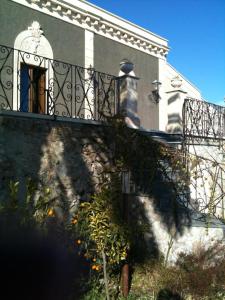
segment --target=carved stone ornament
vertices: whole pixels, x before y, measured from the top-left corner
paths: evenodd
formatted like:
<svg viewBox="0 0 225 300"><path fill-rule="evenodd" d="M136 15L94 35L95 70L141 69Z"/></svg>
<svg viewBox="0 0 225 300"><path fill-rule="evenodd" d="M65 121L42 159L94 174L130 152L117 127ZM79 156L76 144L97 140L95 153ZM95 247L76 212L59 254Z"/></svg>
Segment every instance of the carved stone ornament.
<svg viewBox="0 0 225 300"><path fill-rule="evenodd" d="M31 25L31 26L28 27L27 32L27 33L24 39L22 40L20 49L35 54L42 54L38 52L42 52L40 48L41 44L41 39L43 35L43 32L40 25L37 21L33 21Z"/></svg>
<svg viewBox="0 0 225 300"><path fill-rule="evenodd" d="M39 39L40 41L40 38L43 33L43 31L41 29L40 25L37 21L33 21L33 22L29 28L28 26L28 30L32 31L31 32L31 34L35 39Z"/></svg>
<svg viewBox="0 0 225 300"><path fill-rule="evenodd" d="M172 87L177 89L181 87L182 83L182 79L179 78L179 76L175 76L173 79L172 77L171 84Z"/></svg>
<svg viewBox="0 0 225 300"><path fill-rule="evenodd" d="M37 50L40 45L40 40L43 33L43 31L41 29L40 24L36 21L34 21L28 29L31 33L31 38L32 36L31 42L31 46L30 46L33 51L32 51L35 55L37 52Z"/></svg>

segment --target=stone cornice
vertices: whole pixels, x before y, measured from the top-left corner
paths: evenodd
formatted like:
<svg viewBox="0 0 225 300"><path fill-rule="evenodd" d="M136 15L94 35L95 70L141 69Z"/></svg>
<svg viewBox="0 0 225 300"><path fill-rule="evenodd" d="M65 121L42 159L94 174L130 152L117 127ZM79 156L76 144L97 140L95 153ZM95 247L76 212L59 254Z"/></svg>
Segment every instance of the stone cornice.
<svg viewBox="0 0 225 300"><path fill-rule="evenodd" d="M154 56L165 59L169 49L166 40L155 35L150 32L107 12L96 7L84 1L74 0L70 4L71 0L10 0L32 8L78 26L84 28L111 39Z"/></svg>

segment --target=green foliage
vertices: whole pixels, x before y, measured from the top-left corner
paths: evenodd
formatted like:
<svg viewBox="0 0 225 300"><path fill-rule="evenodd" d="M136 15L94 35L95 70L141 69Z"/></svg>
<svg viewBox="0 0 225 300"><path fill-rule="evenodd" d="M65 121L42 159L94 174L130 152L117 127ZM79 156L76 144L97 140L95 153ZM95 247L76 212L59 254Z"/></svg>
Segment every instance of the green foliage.
<svg viewBox="0 0 225 300"><path fill-rule="evenodd" d="M50 189L44 187L40 190L35 182L31 178L27 178L25 184L25 191L20 197L20 188L21 184L17 181L10 180L9 185L9 197L0 203L0 216L2 220L6 223L14 222L16 226L34 226L38 222L39 224L43 223L48 215L50 205L51 205L50 197L51 193Z"/></svg>
<svg viewBox="0 0 225 300"><path fill-rule="evenodd" d="M121 202L122 204L121 194L115 185L112 185L111 188L107 187L104 187L101 192L93 196L92 202L84 202L80 204L78 211L78 215L75 216L75 220L77 218L78 222L76 225L82 241L81 247L82 247L88 257L99 257L97 262L101 263L101 254L104 250L108 263L112 265L117 265L126 259L128 248L129 250L129 232L128 227L123 221L121 211Z"/></svg>
<svg viewBox="0 0 225 300"><path fill-rule="evenodd" d="M183 274L183 288L189 293L196 299L206 296L210 299L216 299L216 295L219 293L225 293L225 257L224 253L225 249L224 246L219 243L217 243L207 249L200 247L194 253L190 254L181 254L177 262L179 269Z"/></svg>
<svg viewBox="0 0 225 300"><path fill-rule="evenodd" d="M84 285L87 291L83 293L83 295L81 298L81 300L105 300L105 296L103 286L103 284L100 284L101 277L99 276L92 276L94 277L90 278L88 282L84 283ZM71 300L75 300L77 298L75 298Z"/></svg>
<svg viewBox="0 0 225 300"><path fill-rule="evenodd" d="M149 299L173 299L172 296L165 297L166 293L170 295L177 295L178 299L174 296L174 299L195 300L219 300L225 299L225 250L224 246L219 243L206 249L199 247L195 252L188 254L181 254L176 265L172 266L166 266L162 263L158 261L151 261L143 266L137 266L133 275L131 294L136 294L138 299L145 295L148 295ZM159 295L164 295L164 298L160 298Z"/></svg>

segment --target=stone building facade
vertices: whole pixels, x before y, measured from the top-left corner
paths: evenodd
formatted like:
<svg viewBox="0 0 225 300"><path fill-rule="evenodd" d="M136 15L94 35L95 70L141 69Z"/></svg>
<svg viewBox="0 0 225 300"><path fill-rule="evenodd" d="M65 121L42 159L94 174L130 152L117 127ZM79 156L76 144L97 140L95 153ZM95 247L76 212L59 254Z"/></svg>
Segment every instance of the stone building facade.
<svg viewBox="0 0 225 300"><path fill-rule="evenodd" d="M54 1L50 0L0 0L0 44L7 47L0 47L1 63L0 108L4 108L0 113L0 175L1 199L7 197L7 185L10 179L21 182L19 194L24 194L26 178L30 177L37 181L40 186L51 186L52 198L57 198L59 202L67 202L68 214L72 213L79 201L85 200L97 190L102 166L100 160L111 166L113 158L113 140L107 133L107 125L96 121L94 117L87 121L87 114L72 115L67 119L60 110L61 116L55 113L49 114L51 107L38 109L38 115L34 110L28 111L28 103L22 107L21 100L24 95L21 88L23 80L31 85L36 75L40 79L38 86L43 88L43 92L38 94L39 97L61 97L66 104L71 103L72 89L75 94L75 101L79 100L75 93L79 84L83 91L84 102L78 109L91 110L100 103L88 101L92 96L92 91L107 95L104 90L105 82L101 85L101 91L98 90L99 82L108 78L108 89L111 89L111 78L123 81L116 96L125 103L125 107L138 121L128 124L170 144L180 147L182 138L182 109L185 98L190 97L201 99L201 95L197 88L167 62L168 44L167 40L99 8L85 1L77 0ZM205 230L205 222L195 222L195 218L188 222L181 213L177 216L170 211L171 199L165 195L160 196L167 204L167 212L158 210L152 198L141 194L131 196L142 204L151 223L152 232L149 233L149 237L154 237L159 248L165 255L171 236L171 229L179 222L179 228L174 236L170 260L174 261L180 251L191 251L201 238L203 245L209 245L212 241L223 239L224 225L214 220L208 233ZM120 70L120 62L126 59L134 64L134 69L127 75ZM155 102L152 83L156 80L161 82L160 100ZM80 82L74 86L71 84L73 76L77 76L82 73ZM91 77L95 69L102 73L94 73L99 77ZM11 107L5 105L6 99L12 103ZM61 81L56 77L63 74ZM25 92L25 98L32 97ZM50 81L55 76L57 80ZM24 66L29 66L28 71ZM201 153L202 148L197 152Z"/></svg>
<svg viewBox="0 0 225 300"><path fill-rule="evenodd" d="M138 95L138 114L140 121L140 126L145 129L157 129L171 132L176 125L171 126L171 122L179 123L179 116L173 119L174 109L180 111L182 106L182 100L175 87L171 86L171 81L177 76L183 84L179 89L189 96L196 98L201 98L200 92L167 62L167 54L169 50L168 41L161 37L99 8L85 1L60 1L56 2L42 0L38 1L28 0L1 0L0 13L1 25L0 29L1 45L19 49L52 59L87 68L91 67L101 72L117 76L120 72L119 63L125 58L131 61L135 67L135 76L140 78L137 91ZM151 83L156 80L160 81L162 85L160 91L161 100L157 104L152 97L153 84ZM171 104L170 98L172 94L176 94L176 101ZM27 64L35 65L34 61L27 60ZM40 27L39 34L32 25ZM50 72L49 66L40 65Z"/></svg>

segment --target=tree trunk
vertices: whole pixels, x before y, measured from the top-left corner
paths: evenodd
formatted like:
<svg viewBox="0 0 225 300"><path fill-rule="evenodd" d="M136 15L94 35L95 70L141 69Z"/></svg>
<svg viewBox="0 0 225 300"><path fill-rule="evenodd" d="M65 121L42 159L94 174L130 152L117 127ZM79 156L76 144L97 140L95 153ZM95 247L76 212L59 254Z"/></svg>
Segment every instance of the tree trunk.
<svg viewBox="0 0 225 300"><path fill-rule="evenodd" d="M121 278L122 292L123 297L128 297L129 291L129 265L130 264L126 263L122 266L121 274Z"/></svg>
<svg viewBox="0 0 225 300"><path fill-rule="evenodd" d="M128 297L129 291L129 269L128 256L128 252L127 254L127 259L123 266L122 265L121 274L121 288L123 297ZM125 193L123 195L123 218L126 224L127 223L128 225L129 221L129 195Z"/></svg>
<svg viewBox="0 0 225 300"><path fill-rule="evenodd" d="M104 251L102 251L103 265L104 282L105 286L106 296L107 300L110 300L109 293L108 280L107 276L106 263L106 257Z"/></svg>

